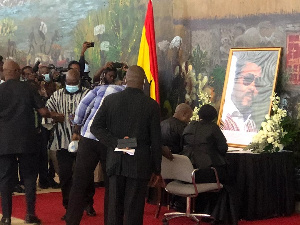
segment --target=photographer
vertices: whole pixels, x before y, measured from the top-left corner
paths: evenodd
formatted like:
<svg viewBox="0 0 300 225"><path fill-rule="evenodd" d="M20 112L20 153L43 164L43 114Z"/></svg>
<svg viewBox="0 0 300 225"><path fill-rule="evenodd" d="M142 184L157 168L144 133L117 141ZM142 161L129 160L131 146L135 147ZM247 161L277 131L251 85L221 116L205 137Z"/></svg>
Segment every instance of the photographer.
<svg viewBox="0 0 300 225"><path fill-rule="evenodd" d="M50 75L50 68L47 66L40 66L38 70L38 79L40 82L40 88L39 92L41 96L47 100L56 90L56 85L53 81L53 79Z"/></svg>
<svg viewBox="0 0 300 225"><path fill-rule="evenodd" d="M64 86L65 86L65 72L69 71L68 70L67 68L60 67L56 67L52 64L50 64L49 67L50 71L49 73L50 77L56 84L56 91Z"/></svg>
<svg viewBox="0 0 300 225"><path fill-rule="evenodd" d="M110 84L115 83L116 78L122 82L117 82L120 84L124 83L123 82L123 79L126 73L128 67L126 64L122 63L114 62L116 63L111 62L107 62L104 66L97 71L95 75L93 80L94 86L106 84Z"/></svg>
<svg viewBox="0 0 300 225"><path fill-rule="evenodd" d="M85 57L84 55L86 50L91 47L94 47L94 42L84 42L83 44L81 53L79 61L80 70L80 74L82 86L89 88L91 87L91 79L88 74L89 72L88 64L85 59Z"/></svg>

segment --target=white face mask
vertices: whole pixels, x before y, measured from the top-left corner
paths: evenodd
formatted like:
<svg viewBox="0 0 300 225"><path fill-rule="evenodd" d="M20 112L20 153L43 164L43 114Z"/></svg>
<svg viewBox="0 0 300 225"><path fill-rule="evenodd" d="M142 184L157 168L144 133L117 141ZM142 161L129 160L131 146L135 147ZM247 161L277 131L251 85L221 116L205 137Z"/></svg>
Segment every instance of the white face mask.
<svg viewBox="0 0 300 225"><path fill-rule="evenodd" d="M5 82L4 80L0 80L0 84L1 84Z"/></svg>

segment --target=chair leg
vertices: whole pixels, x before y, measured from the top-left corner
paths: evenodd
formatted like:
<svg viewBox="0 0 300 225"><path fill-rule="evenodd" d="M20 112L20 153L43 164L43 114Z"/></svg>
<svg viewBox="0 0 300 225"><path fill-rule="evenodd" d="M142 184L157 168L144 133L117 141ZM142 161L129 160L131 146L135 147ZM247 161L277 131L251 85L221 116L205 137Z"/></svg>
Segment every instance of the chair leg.
<svg viewBox="0 0 300 225"><path fill-rule="evenodd" d="M187 197L186 200L186 214L188 217L191 213L191 206L192 200L191 202L191 197Z"/></svg>
<svg viewBox="0 0 300 225"><path fill-rule="evenodd" d="M192 198L191 202L192 200L192 206L191 210L193 210L190 212L194 213L195 211L195 206L196 198Z"/></svg>
<svg viewBox="0 0 300 225"><path fill-rule="evenodd" d="M164 193L167 195L167 210L170 210L170 194L169 193L165 191Z"/></svg>
<svg viewBox="0 0 300 225"><path fill-rule="evenodd" d="M158 218L160 213L162 200L162 188L159 186L157 189L157 196L158 194L157 201L157 207L155 215L155 218Z"/></svg>

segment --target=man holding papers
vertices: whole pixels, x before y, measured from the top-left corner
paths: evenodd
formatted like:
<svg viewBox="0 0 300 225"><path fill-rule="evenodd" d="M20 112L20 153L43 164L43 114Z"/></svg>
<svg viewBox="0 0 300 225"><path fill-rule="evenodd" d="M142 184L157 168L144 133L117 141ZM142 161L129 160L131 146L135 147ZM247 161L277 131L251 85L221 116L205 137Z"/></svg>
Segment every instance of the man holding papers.
<svg viewBox="0 0 300 225"><path fill-rule="evenodd" d="M143 224L143 215L147 185L153 172L158 178L161 168L161 150L160 111L157 102L144 94L143 89L145 74L144 70L137 65L129 67L126 75L127 87L123 92L112 94L105 98L101 107L95 117L90 131L98 138L100 142L107 146L106 171L109 178L109 188L108 225L130 224L139 225ZM136 138L136 147L129 147L135 149L134 156L114 150L122 141L120 140L129 137L128 143Z"/></svg>

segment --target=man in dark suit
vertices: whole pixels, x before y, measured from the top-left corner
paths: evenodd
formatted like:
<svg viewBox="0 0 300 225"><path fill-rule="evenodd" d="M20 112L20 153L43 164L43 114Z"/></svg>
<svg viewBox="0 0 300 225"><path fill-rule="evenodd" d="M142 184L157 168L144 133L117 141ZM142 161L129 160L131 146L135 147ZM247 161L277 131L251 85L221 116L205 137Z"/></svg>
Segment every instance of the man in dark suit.
<svg viewBox="0 0 300 225"><path fill-rule="evenodd" d="M41 116L50 117L59 121L63 120L64 116L54 112L50 112L46 109L42 100L36 91L26 82L20 82L20 68L18 64L11 60L7 60L3 66L3 73L6 81L0 85L0 166L0 177L1 203L3 216L0 223L2 225L11 225L12 203L12 196L13 188L16 184L17 165L19 160L20 172L23 175L27 207L25 222L27 224L39 224L42 222L35 216L36 184L38 168L38 150L36 144L36 137L34 108L38 111Z"/></svg>
<svg viewBox="0 0 300 225"><path fill-rule="evenodd" d="M143 218L146 190L152 173L154 173L154 180L159 178L161 166L161 145L160 114L159 105L152 99L143 93L145 74L144 70L137 65L129 67L126 75L127 87L124 91L107 96L104 100L102 105L95 118L91 127L91 131L107 148L106 170L109 178L109 188L108 225L117 225L121 224L128 225L139 225L143 224ZM134 155L130 155L126 153L114 151L117 146L118 139L128 138L136 138L137 142Z"/></svg>

